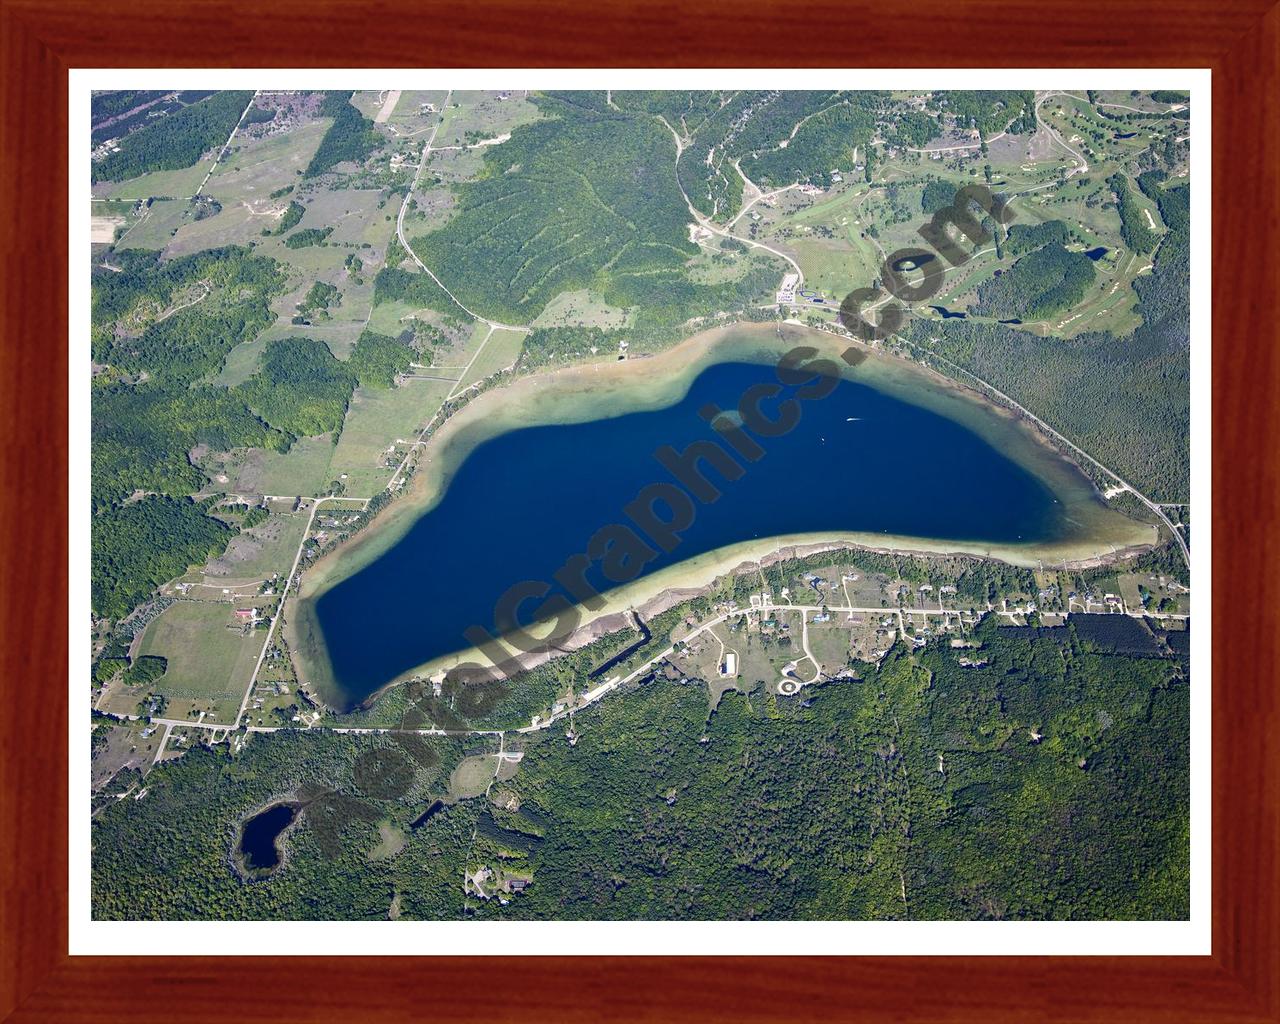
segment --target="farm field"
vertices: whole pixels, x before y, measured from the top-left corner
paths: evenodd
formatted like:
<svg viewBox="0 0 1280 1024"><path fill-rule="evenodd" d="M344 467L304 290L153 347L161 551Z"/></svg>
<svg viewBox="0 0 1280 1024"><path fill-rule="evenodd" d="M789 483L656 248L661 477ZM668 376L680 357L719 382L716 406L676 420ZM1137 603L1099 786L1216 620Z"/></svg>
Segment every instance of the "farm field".
<svg viewBox="0 0 1280 1024"><path fill-rule="evenodd" d="M144 249L163 250L170 242L175 233L185 224L189 204L186 200L172 199L157 199L152 201L142 213L115 242L116 249Z"/></svg>
<svg viewBox="0 0 1280 1024"><path fill-rule="evenodd" d="M410 440L432 417L453 385L446 381L411 379L394 388L372 389L361 388L355 392L338 444L333 451L327 475L329 479L342 479L346 493L357 496L369 496L386 487L400 459L396 456L393 466L387 468L388 450L400 439Z"/></svg>
<svg viewBox="0 0 1280 1024"><path fill-rule="evenodd" d="M330 435L298 438L288 453L260 450L254 450L243 457L232 479L235 492L309 496L325 492L331 477L327 476L334 446Z"/></svg>
<svg viewBox="0 0 1280 1024"><path fill-rule="evenodd" d="M205 711L205 719L229 724L234 720L266 634L258 631L242 636L234 614L235 607L246 607L250 604L233 604L220 601L178 601L160 615L148 628L139 649L139 654L164 657L169 662L165 674L150 688L168 698L167 717L194 719Z"/></svg>
<svg viewBox="0 0 1280 1024"><path fill-rule="evenodd" d="M498 371L513 365L520 354L524 341L524 332L495 329L483 343L483 348L478 350L464 376L459 380L458 390L464 389Z"/></svg>
<svg viewBox="0 0 1280 1024"><path fill-rule="evenodd" d="M217 578L224 576L238 581L246 579L267 579L276 574L285 575L302 540L307 518L302 512L273 512L265 523L239 535L230 542L225 553L207 564L204 570L205 580L216 582Z"/></svg>
<svg viewBox="0 0 1280 1024"><path fill-rule="evenodd" d="M508 133L521 125L533 122L540 117L539 109L527 100L527 94L521 91L509 93L455 91L445 112L441 128L434 143L441 147L462 146Z"/></svg>
<svg viewBox="0 0 1280 1024"><path fill-rule="evenodd" d="M193 166L179 170L154 171L119 183L102 182L94 186L94 195L117 200L145 200L151 198L162 199L189 200L197 191L214 164L215 155L208 155Z"/></svg>
<svg viewBox="0 0 1280 1024"><path fill-rule="evenodd" d="M272 205L287 205L288 196L272 198L271 193L299 183L299 171L304 170L316 151L328 127L323 118L300 122L290 127L288 131L257 138L236 137L230 154L210 178L205 191L227 205L244 203L262 211Z"/></svg>
<svg viewBox="0 0 1280 1024"><path fill-rule="evenodd" d="M413 137L413 133L425 133L439 118L438 112L446 97L446 90L403 90L394 108L385 122L393 130L392 135ZM432 106L430 110L424 109L427 105Z"/></svg>

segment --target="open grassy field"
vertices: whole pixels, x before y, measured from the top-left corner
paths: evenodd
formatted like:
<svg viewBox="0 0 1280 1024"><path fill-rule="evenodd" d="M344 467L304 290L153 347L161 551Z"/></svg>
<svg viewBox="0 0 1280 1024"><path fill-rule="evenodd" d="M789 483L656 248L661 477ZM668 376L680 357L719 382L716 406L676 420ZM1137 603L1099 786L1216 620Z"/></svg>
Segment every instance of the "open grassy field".
<svg viewBox="0 0 1280 1024"><path fill-rule="evenodd" d="M487 754L467 757L460 761L449 777L449 795L452 800L482 795L496 775L497 763L497 754Z"/></svg>
<svg viewBox="0 0 1280 1024"><path fill-rule="evenodd" d="M263 642L264 633L256 631L242 637L234 615L236 605L220 601L180 601L171 606L149 625L140 645L139 654L165 657L168 662L167 672L150 689L167 697L170 702L165 717L194 718L203 710L206 719L230 724L234 720Z"/></svg>
<svg viewBox="0 0 1280 1024"><path fill-rule="evenodd" d="M258 493L308 496L321 492L332 478L326 475L333 452L331 437L327 435L300 438L286 454L258 449L251 452L235 470L234 489L241 493Z"/></svg>
<svg viewBox="0 0 1280 1024"><path fill-rule="evenodd" d="M469 368L459 382L459 391L482 379L513 364L519 356L525 337L523 332L495 329L476 355Z"/></svg>
<svg viewBox="0 0 1280 1024"><path fill-rule="evenodd" d="M622 328L628 326L633 318L626 309L609 306L601 297L586 289L559 293L533 322L533 327L547 327L568 325L581 326L595 326L604 329Z"/></svg>
<svg viewBox="0 0 1280 1024"><path fill-rule="evenodd" d="M274 236L262 237L262 231L276 228L280 216L296 193L272 198L272 193L301 181L299 173L311 158L324 134L326 122L316 121L300 125L287 132L262 138L236 141L230 155L210 178L202 192L219 202L223 208L216 215L197 221L187 219L166 247L166 257L172 257L224 245L258 245L277 258L291 263L290 257L308 250L287 250L281 238Z"/></svg>
<svg viewBox="0 0 1280 1024"><path fill-rule="evenodd" d="M524 92L518 91L501 93L497 92L454 91L433 145L439 147L458 146L491 138L510 132L518 126L538 119L540 115L538 108L527 100Z"/></svg>
<svg viewBox="0 0 1280 1024"><path fill-rule="evenodd" d="M170 242L174 235L187 221L187 212L190 204L185 200L174 199L170 200L155 200L150 204L117 241L116 247L120 249L144 249L163 250Z"/></svg>
<svg viewBox="0 0 1280 1024"><path fill-rule="evenodd" d="M194 196L214 162L216 153L209 153L192 167L176 170L155 171L118 183L100 183L93 188L94 195L115 199L134 200L156 197L161 198L188 199Z"/></svg>
<svg viewBox="0 0 1280 1024"><path fill-rule="evenodd" d="M368 324L368 328L375 333L393 337L398 335L408 326L409 321L416 309L412 304L397 300L379 303L372 310ZM427 312L424 310L422 319L428 319Z"/></svg>
<svg viewBox="0 0 1280 1024"><path fill-rule="evenodd" d="M275 573L287 575L303 535L308 517L303 513L274 512L264 523L233 538L222 555L210 561L205 570L205 577L252 578L268 578Z"/></svg>
<svg viewBox="0 0 1280 1024"><path fill-rule="evenodd" d="M469 149L434 149L430 155L419 188L419 192L426 192L434 179L445 185L451 185L476 179L482 172L484 165L484 158L487 148L473 147Z"/></svg>
<svg viewBox="0 0 1280 1024"><path fill-rule="evenodd" d="M433 90L425 91L403 90L393 110L385 123L391 128L395 128L394 134L403 136L424 133L438 120L438 112L446 96L446 90ZM434 111L423 110L425 104L433 104Z"/></svg>
<svg viewBox="0 0 1280 1024"><path fill-rule="evenodd" d="M223 202L267 204L277 202L287 203L287 197L271 201L269 193L300 181L299 171L304 170L314 154L328 127L328 119L315 119L291 127L288 131L252 139L238 136L228 159L220 165L207 184L205 192Z"/></svg>
<svg viewBox="0 0 1280 1024"><path fill-rule="evenodd" d="M489 326L482 322L475 322L469 333L453 339L449 345L436 345L433 365L441 367L458 367L457 372L448 371L449 376L458 376L461 372L461 368L465 368L479 352L489 334Z"/></svg>
<svg viewBox="0 0 1280 1024"><path fill-rule="evenodd" d="M106 744L93 757L91 771L91 785L95 790L100 788L122 769L144 770L153 761L163 732L162 728L151 726L142 721L117 724L105 727Z"/></svg>
<svg viewBox="0 0 1280 1024"><path fill-rule="evenodd" d="M453 385L446 381L411 379L394 389L359 388L353 396L338 444L333 451L326 479L338 479L344 472L348 477L343 481L347 494L369 497L386 486L394 470L383 465L388 448L398 439L410 439L434 414Z"/></svg>
<svg viewBox="0 0 1280 1024"><path fill-rule="evenodd" d="M815 623L811 614L808 629L809 647L825 674L832 675L845 669L848 665L851 654L851 630L845 619L845 615L833 613L828 623ZM793 631L799 627L793 626Z"/></svg>
<svg viewBox="0 0 1280 1024"><path fill-rule="evenodd" d="M237 203L224 203L221 212L196 221L188 214L164 247L165 258L173 258L208 249L232 245L247 245L256 240L263 227L274 222L274 217L255 216L247 206Z"/></svg>
<svg viewBox="0 0 1280 1024"><path fill-rule="evenodd" d="M398 204L390 201L386 193L379 189L348 189L319 192L307 198L305 212L299 226L300 231L309 228L333 228L333 232L327 240L330 246L347 243L385 246L393 233ZM294 255L306 250L286 250Z"/></svg>
<svg viewBox="0 0 1280 1024"><path fill-rule="evenodd" d="M259 336L258 343L264 345L273 340L287 338L309 338L323 342L338 359L346 359L364 328L364 319L368 311L367 304L359 313L358 318L348 318L346 309L335 309L335 319L311 324L294 325L284 318ZM304 288L298 292L299 297L306 292ZM242 355L241 359L249 358Z"/></svg>
<svg viewBox="0 0 1280 1024"><path fill-rule="evenodd" d="M209 382L223 386L229 387L241 384L256 372L263 351L268 339L261 335L256 338L240 343L229 352L219 373Z"/></svg>

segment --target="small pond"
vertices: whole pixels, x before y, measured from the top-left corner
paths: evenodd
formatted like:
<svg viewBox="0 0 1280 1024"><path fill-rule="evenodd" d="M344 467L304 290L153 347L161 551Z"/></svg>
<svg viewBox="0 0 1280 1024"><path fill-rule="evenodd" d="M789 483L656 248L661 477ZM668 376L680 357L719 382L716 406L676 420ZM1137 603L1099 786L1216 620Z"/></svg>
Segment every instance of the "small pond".
<svg viewBox="0 0 1280 1024"><path fill-rule="evenodd" d="M294 821L302 806L296 803L280 803L271 806L246 821L242 828L239 850L245 867L249 872L258 873L270 871L280 865L281 855L277 843L278 836Z"/></svg>

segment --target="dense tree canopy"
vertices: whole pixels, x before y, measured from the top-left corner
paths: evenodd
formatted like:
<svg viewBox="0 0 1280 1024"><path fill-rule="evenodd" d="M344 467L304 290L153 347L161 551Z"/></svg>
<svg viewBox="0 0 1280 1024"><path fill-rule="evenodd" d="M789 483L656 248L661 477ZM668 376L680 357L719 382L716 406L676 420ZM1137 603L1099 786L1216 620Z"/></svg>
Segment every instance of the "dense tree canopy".
<svg viewBox="0 0 1280 1024"><path fill-rule="evenodd" d="M331 170L336 164L346 161L361 161L378 146L380 139L372 123L350 103L352 92L327 92L320 112L322 116L332 118L332 123L304 172L304 177L312 178Z"/></svg>
<svg viewBox="0 0 1280 1024"><path fill-rule="evenodd" d="M94 517L92 533L93 578L90 597L95 615L121 617L150 594L156 586L185 572L189 567L221 552L236 530L207 515L209 503L152 495L123 506L105 510Z"/></svg>
<svg viewBox="0 0 1280 1024"><path fill-rule="evenodd" d="M1071 307L1084 298L1095 277L1093 261L1082 252L1070 252L1057 242L1036 249L1019 259L999 276L985 282L977 289L977 300L970 308L971 312L1000 319L1019 318L1025 321L1036 321Z"/></svg>
<svg viewBox="0 0 1280 1024"><path fill-rule="evenodd" d="M151 171L182 169L195 164L203 154L227 141L253 94L248 91L226 91L214 93L209 97L166 116L124 138L119 144L119 149L92 165L93 181L122 181Z"/></svg>

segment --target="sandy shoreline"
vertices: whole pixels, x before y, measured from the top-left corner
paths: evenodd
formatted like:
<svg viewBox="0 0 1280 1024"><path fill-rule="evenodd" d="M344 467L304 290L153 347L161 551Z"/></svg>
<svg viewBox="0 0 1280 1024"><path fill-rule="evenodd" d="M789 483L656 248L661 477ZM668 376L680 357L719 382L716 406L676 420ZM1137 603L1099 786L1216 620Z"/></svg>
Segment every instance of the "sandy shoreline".
<svg viewBox="0 0 1280 1024"><path fill-rule="evenodd" d="M771 323L734 325L699 333L658 355L644 359L574 366L523 378L479 396L447 420L422 449L410 488L357 537L327 554L305 572L288 619L287 637L304 679L317 683L322 693L334 689L312 605L318 597L386 552L442 498L455 471L478 445L499 434L530 425L584 422L668 406L682 398L695 377L710 364L733 360L771 364L782 353L803 343L836 360L851 343L832 334L798 326ZM1078 536L1054 543L1001 545L858 532L790 535L742 542L701 554L605 594L605 607L585 614L577 632L589 643L594 622L655 601L667 590L698 590L733 569L789 548L856 547L904 552L978 555L1023 565L1084 562L1111 556L1114 551L1155 543L1156 529L1129 519L1102 504L1091 481L1032 425L979 393L920 365L852 342L867 358L843 375L961 423L1046 484L1068 508L1068 519L1079 527ZM477 658L475 651L464 651L417 666L387 685Z"/></svg>

